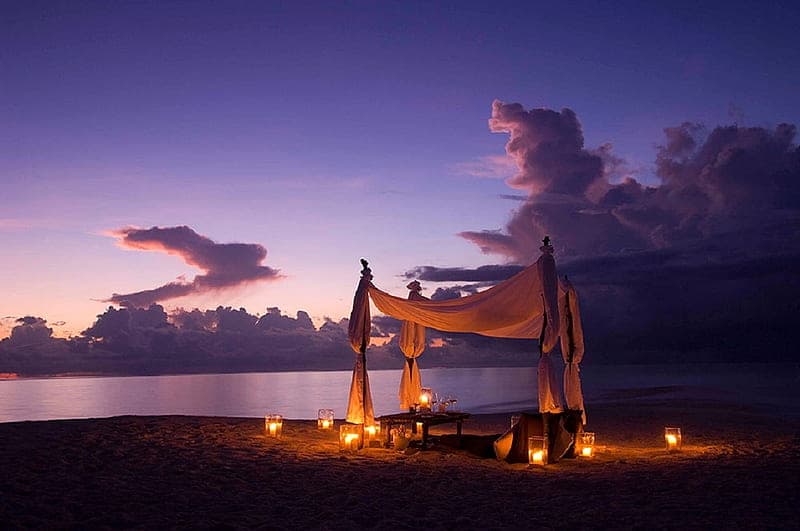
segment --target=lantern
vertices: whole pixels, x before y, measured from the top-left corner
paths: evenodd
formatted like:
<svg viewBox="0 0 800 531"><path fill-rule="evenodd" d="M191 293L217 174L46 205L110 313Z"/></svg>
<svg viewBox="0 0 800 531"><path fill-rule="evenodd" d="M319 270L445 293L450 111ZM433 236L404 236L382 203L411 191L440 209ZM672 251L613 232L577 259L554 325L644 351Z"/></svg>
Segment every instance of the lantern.
<svg viewBox="0 0 800 531"><path fill-rule="evenodd" d="M542 436L532 436L528 438L528 461L530 465L543 466L547 464L548 456L547 438Z"/></svg>
<svg viewBox="0 0 800 531"><path fill-rule="evenodd" d="M674 427L665 427L665 433L666 449L671 452L676 452L681 450L682 441L680 428Z"/></svg>
<svg viewBox="0 0 800 531"><path fill-rule="evenodd" d="M271 437L280 438L282 430L282 416L275 414L265 415L265 429L267 436Z"/></svg>
<svg viewBox="0 0 800 531"><path fill-rule="evenodd" d="M334 425L334 411L331 409L318 409L318 429L327 430L333 429Z"/></svg>
<svg viewBox="0 0 800 531"><path fill-rule="evenodd" d="M370 425L364 427L364 443L365 447L381 446L380 435L380 424L376 425Z"/></svg>
<svg viewBox="0 0 800 531"><path fill-rule="evenodd" d="M419 398L420 411L429 411L431 410L433 395L431 388L422 388Z"/></svg>
<svg viewBox="0 0 800 531"><path fill-rule="evenodd" d="M363 431L363 424L340 424L339 444L340 450L348 452L356 451L360 449L363 441L361 439Z"/></svg>
<svg viewBox="0 0 800 531"><path fill-rule="evenodd" d="M405 450L408 446L411 439L410 434L410 430L406 428L406 426L402 425L392 429L390 433L390 442L391 446L398 450Z"/></svg>
<svg viewBox="0 0 800 531"><path fill-rule="evenodd" d="M595 453L595 432L584 432L580 434L580 456L589 458L594 457Z"/></svg>

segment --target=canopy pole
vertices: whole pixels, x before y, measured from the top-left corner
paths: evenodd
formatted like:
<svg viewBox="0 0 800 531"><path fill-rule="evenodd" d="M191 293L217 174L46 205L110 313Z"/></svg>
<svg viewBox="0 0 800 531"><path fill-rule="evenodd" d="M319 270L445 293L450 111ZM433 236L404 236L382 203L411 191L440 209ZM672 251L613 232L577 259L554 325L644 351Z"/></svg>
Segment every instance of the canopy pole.
<svg viewBox="0 0 800 531"><path fill-rule="evenodd" d="M365 436L364 433L366 422L367 403L366 396L366 384L367 380L366 359L366 347L367 349L366 341L362 341L360 351L362 370L361 392L362 400L362 408L363 414L361 434L359 441L359 447L364 448L364 440Z"/></svg>

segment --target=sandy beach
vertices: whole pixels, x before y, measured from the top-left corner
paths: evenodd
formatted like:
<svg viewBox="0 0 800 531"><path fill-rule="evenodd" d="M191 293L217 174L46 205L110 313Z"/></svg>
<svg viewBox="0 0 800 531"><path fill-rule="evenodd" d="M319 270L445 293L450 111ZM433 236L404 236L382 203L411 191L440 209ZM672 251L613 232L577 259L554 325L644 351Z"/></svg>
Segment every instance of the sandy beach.
<svg viewBox="0 0 800 531"><path fill-rule="evenodd" d="M286 420L282 439L266 438L262 418L180 417L130 417L0 424L0 518L4 528L101 527L115 528L214 527L381 529L452 528L700 528L797 529L800 523L797 491L800 453L800 419L770 408L746 408L717 400L677 398L652 389L622 394L590 407L588 430L597 432L597 456L593 459L569 459L537 469L480 457L464 449L449 446L443 437L427 451L371 448L352 455L339 453L337 433L317 430L315 421ZM464 424L465 435L489 435L502 432L509 423L508 414L475 415ZM684 436L683 452L670 454L663 449L663 428L667 425L681 426ZM432 434L450 433L451 427L432 428Z"/></svg>

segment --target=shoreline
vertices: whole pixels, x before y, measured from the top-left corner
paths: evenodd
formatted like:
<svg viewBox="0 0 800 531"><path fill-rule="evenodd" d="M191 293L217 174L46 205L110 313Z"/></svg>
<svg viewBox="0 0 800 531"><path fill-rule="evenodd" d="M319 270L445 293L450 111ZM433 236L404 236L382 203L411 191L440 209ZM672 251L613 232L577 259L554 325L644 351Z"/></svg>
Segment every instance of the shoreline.
<svg viewBox="0 0 800 531"><path fill-rule="evenodd" d="M502 462L437 442L431 450L402 452L372 447L351 455L338 452L338 432L318 431L314 420L285 420L282 439L266 438L262 417L126 416L97 419L12 422L0 424L0 459L5 469L0 478L0 517L9 527L208 527L212 526L284 528L494 528L529 527L634 528L795 527L800 516L800 500L793 486L800 457L800 420L785 415L778 409L733 406L723 401L648 397L588 404L588 431L597 432L597 456L592 459L566 459L539 469ZM507 413L476 414L464 423L464 433L484 436L500 433L509 425ZM670 424L683 428L683 452L669 454L663 447L663 428ZM452 426L431 428L433 435L451 434Z"/></svg>

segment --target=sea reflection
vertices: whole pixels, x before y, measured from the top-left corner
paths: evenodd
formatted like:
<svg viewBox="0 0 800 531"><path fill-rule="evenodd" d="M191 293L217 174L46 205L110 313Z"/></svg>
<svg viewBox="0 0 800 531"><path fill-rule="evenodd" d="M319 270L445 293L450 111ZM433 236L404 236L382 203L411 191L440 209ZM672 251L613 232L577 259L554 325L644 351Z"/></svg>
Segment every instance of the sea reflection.
<svg viewBox="0 0 800 531"><path fill-rule="evenodd" d="M190 415L258 417L271 412L295 419L314 419L321 408L333 408L337 418L344 418L352 371L304 372L42 379L0 381L0 421L38 420L126 415ZM589 413L593 402L618 399L620 390L658 388L660 392L698 396L749 404L779 404L789 414L796 414L799 406L800 372L797 364L718 364L714 365L669 365L587 366L581 372ZM422 369L422 382L441 395L456 395L458 409L475 413L520 411L537 408L536 367ZM400 369L369 372L376 415L397 412ZM626 399L636 399L629 392Z"/></svg>

